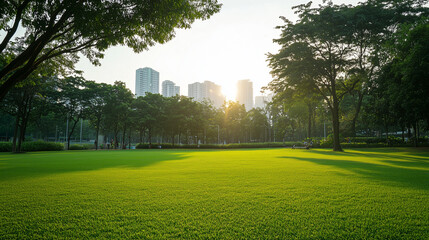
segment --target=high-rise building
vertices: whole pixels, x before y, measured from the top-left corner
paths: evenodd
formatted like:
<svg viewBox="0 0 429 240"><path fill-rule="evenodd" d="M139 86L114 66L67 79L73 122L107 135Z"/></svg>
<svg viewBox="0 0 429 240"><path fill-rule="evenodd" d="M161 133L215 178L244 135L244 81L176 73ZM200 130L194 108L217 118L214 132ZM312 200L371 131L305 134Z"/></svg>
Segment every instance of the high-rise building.
<svg viewBox="0 0 429 240"><path fill-rule="evenodd" d="M180 95L180 87L175 85L175 83L169 80L166 80L162 82L162 95L165 97L171 97L176 95Z"/></svg>
<svg viewBox="0 0 429 240"><path fill-rule="evenodd" d="M202 86L203 84L198 82L194 82L196 83L188 84L188 97L193 98L193 100L198 101L202 101L203 99L202 93L203 95Z"/></svg>
<svg viewBox="0 0 429 240"><path fill-rule="evenodd" d="M151 68L147 67L143 68L140 68L136 70L136 80L135 89L136 87L135 93L137 97L141 96L145 96L147 92L153 93L155 94L159 94L159 72L156 71Z"/></svg>
<svg viewBox="0 0 429 240"><path fill-rule="evenodd" d="M255 108L263 108L261 109L265 108L266 103L265 103L266 101L266 97L264 96L255 96Z"/></svg>
<svg viewBox="0 0 429 240"><path fill-rule="evenodd" d="M253 84L250 80L246 79L247 80L239 80L237 83L237 89L236 102L237 100L240 104L244 104L246 109L246 111L248 111L253 108Z"/></svg>
<svg viewBox="0 0 429 240"><path fill-rule="evenodd" d="M188 97L192 98L196 101L200 102L206 100L210 101L215 107L221 107L225 100L225 96L223 96L221 90L221 86L218 85L210 81L204 81L203 83L195 82L197 83L189 84L188 87Z"/></svg>
<svg viewBox="0 0 429 240"><path fill-rule="evenodd" d="M272 101L273 95L271 92L270 94L269 94L265 96L255 96L255 103L254 107L257 108L264 108L266 107L268 103Z"/></svg>

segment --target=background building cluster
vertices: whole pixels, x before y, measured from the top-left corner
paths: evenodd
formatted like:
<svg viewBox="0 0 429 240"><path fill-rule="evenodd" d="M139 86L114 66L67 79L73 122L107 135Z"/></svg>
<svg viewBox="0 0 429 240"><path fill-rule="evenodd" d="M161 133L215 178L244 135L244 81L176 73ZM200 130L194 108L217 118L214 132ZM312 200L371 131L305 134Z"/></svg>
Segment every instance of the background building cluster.
<svg viewBox="0 0 429 240"><path fill-rule="evenodd" d="M211 102L213 106L218 108L222 106L226 100L226 98L222 93L222 87L210 81L205 81L203 82L196 82L188 85L188 97L200 102L205 101ZM136 69L136 76L135 93L136 97L145 96L147 92L155 94L159 94L160 92L159 88L160 76L160 72L148 67L143 68ZM266 96L256 96L254 103L253 94L253 83L248 79L237 81L237 88L236 101L244 105L247 111L253 108L264 108L271 98ZM180 95L180 86L177 86L172 80L166 80L162 82L162 88L161 92L164 97L170 97Z"/></svg>

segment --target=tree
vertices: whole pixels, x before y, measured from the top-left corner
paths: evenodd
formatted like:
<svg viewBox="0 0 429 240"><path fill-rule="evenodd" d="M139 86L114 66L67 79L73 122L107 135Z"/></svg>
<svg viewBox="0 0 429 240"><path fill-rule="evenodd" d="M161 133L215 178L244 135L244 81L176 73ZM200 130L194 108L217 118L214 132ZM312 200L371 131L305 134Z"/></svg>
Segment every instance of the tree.
<svg viewBox="0 0 429 240"><path fill-rule="evenodd" d="M78 59L78 53L84 54L93 64L98 64L98 59L102 58L104 50L114 45L125 45L131 48L136 52L140 52L157 43L164 43L174 37L176 28L189 28L196 19L206 19L220 10L221 5L215 0L161 0L153 1L131 0L109 0L103 1L81 0L21 0L1 0L0 4L3 8L0 12L0 30L7 32L0 43L0 54L8 57L8 62L0 71L0 101L2 101L8 91L18 83L26 78L45 61L63 55L71 68ZM20 25L25 31L24 37L16 37Z"/></svg>
<svg viewBox="0 0 429 240"><path fill-rule="evenodd" d="M294 24L282 16L287 25L279 27L282 31L281 38L273 40L282 46L278 54L268 54L269 66L273 69L271 72L274 78L272 83L283 82L290 88L295 89L300 89L305 92L311 91L315 92L321 96L327 104L332 115L332 121L334 137L333 146L333 151L341 151L339 135L339 104L345 94L354 88L359 81L355 79L350 80L344 76L349 66L350 47L344 36L348 31L346 27L345 20L341 10L348 7L343 5L340 6L334 5L330 2L326 5L322 5L317 8L311 8L311 3L295 7L301 18ZM277 91L282 89L273 89Z"/></svg>
<svg viewBox="0 0 429 240"><path fill-rule="evenodd" d="M146 93L146 95L142 97L138 97L133 106L135 109L136 113L139 118L137 120L139 125L144 125L148 132L148 138L149 146L151 149L152 143L152 138L156 130L161 128L164 123L165 119L165 99L162 95L158 94Z"/></svg>
<svg viewBox="0 0 429 240"><path fill-rule="evenodd" d="M266 140L266 133L268 126L268 120L263 109L259 108L253 108L247 113L247 117L249 120L249 134L250 134L249 138L251 141L254 140L260 142L265 142Z"/></svg>
<svg viewBox="0 0 429 240"><path fill-rule="evenodd" d="M12 147L12 152L21 152L21 145L24 140L26 131L30 117L34 108L34 99L38 94L40 90L40 85L26 84L20 87L15 88L11 90L9 95L4 101L1 107L3 111L15 117L15 122ZM42 82L36 81L40 84Z"/></svg>
<svg viewBox="0 0 429 240"><path fill-rule="evenodd" d="M243 121L246 116L246 111L244 105L237 102L229 101L223 105L224 117L224 124L226 132L226 136L227 136L229 142L239 142L242 136L243 130Z"/></svg>
<svg viewBox="0 0 429 240"><path fill-rule="evenodd" d="M40 102L44 102L44 95L47 92L52 91L52 88L55 84L55 79L51 77L55 67L53 66L52 62L46 62L36 71L31 74L25 82L19 84L11 90L9 94L0 105L3 111L15 117L15 122L13 142L13 146L12 148L13 152L21 152L21 147L22 143L25 139L26 130L32 117L35 122L35 110L39 115L42 110L43 112L43 107Z"/></svg>
<svg viewBox="0 0 429 240"><path fill-rule="evenodd" d="M115 81L111 91L107 98L104 112L105 116L105 120L106 128L113 132L114 140L114 148L118 148L119 144L119 132L123 129L123 134L128 126L127 122L129 117L130 109L133 99L133 95L131 91L126 87L124 82L119 81ZM124 133L122 139L124 141Z"/></svg>
<svg viewBox="0 0 429 240"><path fill-rule="evenodd" d="M387 46L391 53L392 57L391 61L383 67L381 73L374 83L372 94L380 96L374 99L373 109L381 109L390 114L402 127L411 125L414 130L414 136L416 147L418 143L419 127L419 121L429 122L429 116L428 111L429 101L427 96L429 95L429 75L427 70L429 67L429 45L427 40L429 37L429 24L427 18L412 25L407 24L402 26L400 30L396 33L396 37ZM386 127L390 124L386 122Z"/></svg>
<svg viewBox="0 0 429 240"><path fill-rule="evenodd" d="M85 92L88 96L85 105L87 106L86 111L86 117L90 120L91 124L95 127L96 133L95 141L94 142L96 151L99 145L98 138L102 122L102 120L105 115L106 107L109 94L112 92L112 86L104 83L96 83L93 81L87 81L85 84Z"/></svg>
<svg viewBox="0 0 429 240"><path fill-rule="evenodd" d="M72 77L68 77L61 79L57 79L56 88L49 92L48 92L46 97L48 98L51 104L51 110L62 116L67 123L67 128L66 132L67 140L67 144L66 148L69 149L70 145L71 137L73 134L79 120L83 119L88 111L86 110L88 101L88 96L83 89L85 86L85 79L78 77L74 76Z"/></svg>
<svg viewBox="0 0 429 240"><path fill-rule="evenodd" d="M428 9L424 5L428 1L412 1L408 0L402 1L389 1L371 0L366 2L360 3L356 6L341 9L346 20L345 24L348 30L345 37L350 44L351 50L351 68L347 71L348 78L360 79L360 81L350 93L357 96L355 103L355 110L351 120L350 131L352 135L356 135L356 124L361 108L363 99L368 93L370 81L373 81L381 67L388 61L389 57L383 54L382 45L394 37L393 35L399 24L416 21L420 15L427 13Z"/></svg>

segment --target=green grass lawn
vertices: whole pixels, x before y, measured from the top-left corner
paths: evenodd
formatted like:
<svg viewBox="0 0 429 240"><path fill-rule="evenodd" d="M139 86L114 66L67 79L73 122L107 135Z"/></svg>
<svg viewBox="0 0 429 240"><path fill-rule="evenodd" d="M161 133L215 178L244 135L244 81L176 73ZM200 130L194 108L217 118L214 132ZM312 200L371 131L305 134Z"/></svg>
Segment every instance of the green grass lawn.
<svg viewBox="0 0 429 240"><path fill-rule="evenodd" d="M71 238L89 239L98 238L146 238L155 239L178 238L211 238L226 239L249 238L270 239L274 238L325 239L365 238L386 239L429 239L429 149L404 149L373 149L351 150L341 153L320 149L309 150L275 149L207 151L173 150L46 152L19 154L0 154L0 239Z"/></svg>

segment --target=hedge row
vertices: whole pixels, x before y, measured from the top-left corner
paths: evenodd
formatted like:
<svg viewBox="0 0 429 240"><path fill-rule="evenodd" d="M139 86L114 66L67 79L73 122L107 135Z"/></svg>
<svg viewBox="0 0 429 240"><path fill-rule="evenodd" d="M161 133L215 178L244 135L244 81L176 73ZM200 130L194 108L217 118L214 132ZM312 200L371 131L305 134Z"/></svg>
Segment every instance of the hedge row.
<svg viewBox="0 0 429 240"><path fill-rule="evenodd" d="M64 150L64 145L61 143L50 142L40 141L34 141L30 142L23 142L22 145L22 151L26 152L35 151L59 151ZM12 143L10 142L0 142L0 152L11 152L12 150Z"/></svg>
<svg viewBox="0 0 429 240"><path fill-rule="evenodd" d="M304 146L303 142L284 142L286 143L278 142L273 143L242 143L220 144L202 144L198 145L194 144L177 144L173 145L169 143L163 143L161 144L157 143L153 143L151 148L172 149L199 149L197 148L204 149L225 149L248 148L265 148L288 147L292 147L293 145L298 146ZM140 143L136 145L136 149L148 149L150 144L146 143Z"/></svg>
<svg viewBox="0 0 429 240"><path fill-rule="evenodd" d="M93 144L74 144L70 146L69 150L84 150L95 149L95 145Z"/></svg>
<svg viewBox="0 0 429 240"><path fill-rule="evenodd" d="M178 144L173 146L172 144L166 143L161 144L155 143L152 144L152 148L155 149L159 148L164 149L226 149L249 148L265 148L288 147L297 146L301 147L305 144L301 142L290 142L282 143L278 143L243 143L221 144L202 144L198 145L188 144L189 145L184 144L180 145ZM410 143L397 144L377 143L341 143L341 146L346 149L351 148L370 148L393 147L413 147L414 145ZM332 148L332 142L322 142L319 144L313 144L313 148ZM145 143L140 143L136 145L136 149L149 149L149 144ZM428 143L423 144L419 144L419 146L424 147L429 147Z"/></svg>

